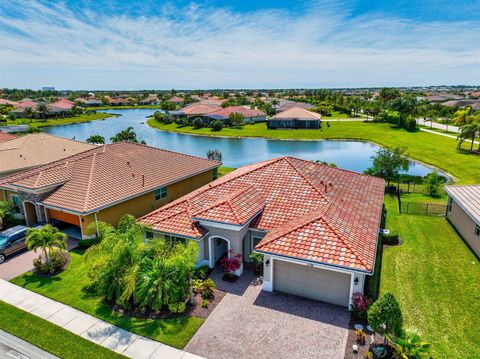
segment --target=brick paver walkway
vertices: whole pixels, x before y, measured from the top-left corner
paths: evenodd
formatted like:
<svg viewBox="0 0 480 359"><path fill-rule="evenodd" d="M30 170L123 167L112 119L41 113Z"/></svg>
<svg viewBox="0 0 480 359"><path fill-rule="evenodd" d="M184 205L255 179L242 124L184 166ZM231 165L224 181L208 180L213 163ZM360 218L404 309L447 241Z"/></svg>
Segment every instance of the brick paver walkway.
<svg viewBox="0 0 480 359"><path fill-rule="evenodd" d="M223 358L326 358L332 359L344 357L350 315L346 309L340 307L284 294L261 292L261 285L244 286L243 280L239 286L241 290L233 290L225 296L191 340L186 347L187 351L212 359ZM217 279L217 274L213 273L213 277ZM226 287L217 280L220 286Z"/></svg>
<svg viewBox="0 0 480 359"><path fill-rule="evenodd" d="M128 357L138 359L199 359L200 357L127 331L76 309L0 279L0 300L15 306L34 315L35 315L100 345Z"/></svg>

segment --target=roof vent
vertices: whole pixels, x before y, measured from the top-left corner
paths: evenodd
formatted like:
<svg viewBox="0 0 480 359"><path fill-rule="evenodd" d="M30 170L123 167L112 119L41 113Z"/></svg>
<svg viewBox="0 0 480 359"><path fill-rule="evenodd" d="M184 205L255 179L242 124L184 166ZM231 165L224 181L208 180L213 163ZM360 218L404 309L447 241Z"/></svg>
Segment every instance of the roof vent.
<svg viewBox="0 0 480 359"><path fill-rule="evenodd" d="M142 187L146 186L145 185L145 176L146 175L142 174Z"/></svg>

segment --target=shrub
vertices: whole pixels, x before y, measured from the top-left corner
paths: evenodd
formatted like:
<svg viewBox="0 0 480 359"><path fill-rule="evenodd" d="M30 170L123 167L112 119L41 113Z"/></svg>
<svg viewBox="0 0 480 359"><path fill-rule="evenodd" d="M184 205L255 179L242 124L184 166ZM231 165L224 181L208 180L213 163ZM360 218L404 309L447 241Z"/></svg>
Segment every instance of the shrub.
<svg viewBox="0 0 480 359"><path fill-rule="evenodd" d="M391 334L397 336L402 333L403 317L400 306L394 295L390 293L385 293L382 297L373 304L368 311L368 321L369 323L375 331L381 334Z"/></svg>
<svg viewBox="0 0 480 359"><path fill-rule="evenodd" d="M193 274L193 278L198 279L202 279L202 280L207 278L209 273L210 273L210 269L207 265L203 265L203 266L196 268Z"/></svg>
<svg viewBox="0 0 480 359"><path fill-rule="evenodd" d="M203 121L199 118L195 118L192 122L192 126L196 129L199 129L204 127L204 125Z"/></svg>
<svg viewBox="0 0 480 359"><path fill-rule="evenodd" d="M214 290L216 289L216 285L214 281L210 278L207 278L207 279L203 281L202 296L203 299L209 299L213 298L214 294Z"/></svg>
<svg viewBox="0 0 480 359"><path fill-rule="evenodd" d="M218 131L222 130L223 126L223 122L219 120L215 120L210 123L210 127L211 127L213 131Z"/></svg>
<svg viewBox="0 0 480 359"><path fill-rule="evenodd" d="M183 302L175 302L177 303L172 303L168 305L168 310L173 314L177 314L184 313L186 309L186 304Z"/></svg>
<svg viewBox="0 0 480 359"><path fill-rule="evenodd" d="M242 255L239 253L232 257L228 257L233 253L233 249L231 249L226 253L229 253L227 257L222 259L220 263L220 264L223 269L225 273L231 276L241 267L241 261Z"/></svg>
<svg viewBox="0 0 480 359"><path fill-rule="evenodd" d="M407 118L404 125L407 131L411 132L416 131L417 127L417 124L415 118L411 117Z"/></svg>
<svg viewBox="0 0 480 359"><path fill-rule="evenodd" d="M189 124L187 119L185 118L177 118L175 121L175 122L179 127L183 127L188 125Z"/></svg>
<svg viewBox="0 0 480 359"><path fill-rule="evenodd" d="M438 172L434 171L426 176L425 179L426 190L429 195L433 197L438 196L441 184L444 182L443 177L438 174Z"/></svg>
<svg viewBox="0 0 480 359"><path fill-rule="evenodd" d="M101 239L98 237L93 237L95 238L83 239L78 242L77 249L87 249L91 247L93 245L100 243Z"/></svg>
<svg viewBox="0 0 480 359"><path fill-rule="evenodd" d="M163 121L164 124L170 124L174 122L173 116L171 114L167 113L163 116L162 122Z"/></svg>
<svg viewBox="0 0 480 359"><path fill-rule="evenodd" d="M227 123L228 121L229 126L234 127L240 127L244 125L244 118L243 114L239 113L231 113L228 118Z"/></svg>
<svg viewBox="0 0 480 359"><path fill-rule="evenodd" d="M397 231L392 231L388 234L383 234L382 237L382 243L386 245L397 245L399 242L399 236Z"/></svg>
<svg viewBox="0 0 480 359"><path fill-rule="evenodd" d="M352 296L352 310L355 317L360 318L365 318L368 308L372 305L371 300L359 292L355 292Z"/></svg>
<svg viewBox="0 0 480 359"><path fill-rule="evenodd" d="M201 305L202 308L208 308L209 304L209 301L205 299L203 299Z"/></svg>
<svg viewBox="0 0 480 359"><path fill-rule="evenodd" d="M40 255L38 258L34 259L33 264L35 269L37 273L44 275L51 275L56 274L62 271L64 267L68 260L68 253L62 250L58 250L50 252L50 264L47 263L43 255Z"/></svg>
<svg viewBox="0 0 480 359"><path fill-rule="evenodd" d="M406 330L398 336L393 338L387 335L388 340L394 345L396 353L399 358L420 359L426 357L430 350L430 343L424 342L421 340L420 336L416 330Z"/></svg>

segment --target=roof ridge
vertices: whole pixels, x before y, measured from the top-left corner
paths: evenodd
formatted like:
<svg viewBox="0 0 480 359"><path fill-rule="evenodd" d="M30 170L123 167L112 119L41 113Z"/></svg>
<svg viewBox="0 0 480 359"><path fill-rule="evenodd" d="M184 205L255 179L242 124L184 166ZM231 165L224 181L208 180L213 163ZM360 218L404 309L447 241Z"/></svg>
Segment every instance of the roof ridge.
<svg viewBox="0 0 480 359"><path fill-rule="evenodd" d="M285 156L285 160L308 184L312 187L328 202L330 202L329 200L321 190L315 185L302 173L300 171L292 162L291 164L290 158L287 156Z"/></svg>
<svg viewBox="0 0 480 359"><path fill-rule="evenodd" d="M88 207L87 205L88 205L90 198L90 191L92 183L94 166L95 166L96 157L97 153L94 153L92 158L92 162L90 168L88 183L86 193L83 210L86 211Z"/></svg>

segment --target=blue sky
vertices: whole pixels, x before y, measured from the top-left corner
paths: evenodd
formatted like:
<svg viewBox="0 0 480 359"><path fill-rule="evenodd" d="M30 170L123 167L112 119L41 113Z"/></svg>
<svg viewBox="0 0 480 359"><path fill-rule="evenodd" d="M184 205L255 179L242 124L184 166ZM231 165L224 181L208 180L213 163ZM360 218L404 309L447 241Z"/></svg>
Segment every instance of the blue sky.
<svg viewBox="0 0 480 359"><path fill-rule="evenodd" d="M181 1L82 1L2 0L0 6L0 87L38 88L52 85L59 89L279 88L296 88L394 86L453 84L480 84L480 1L379 1L302 1L232 0L199 2Z"/></svg>

